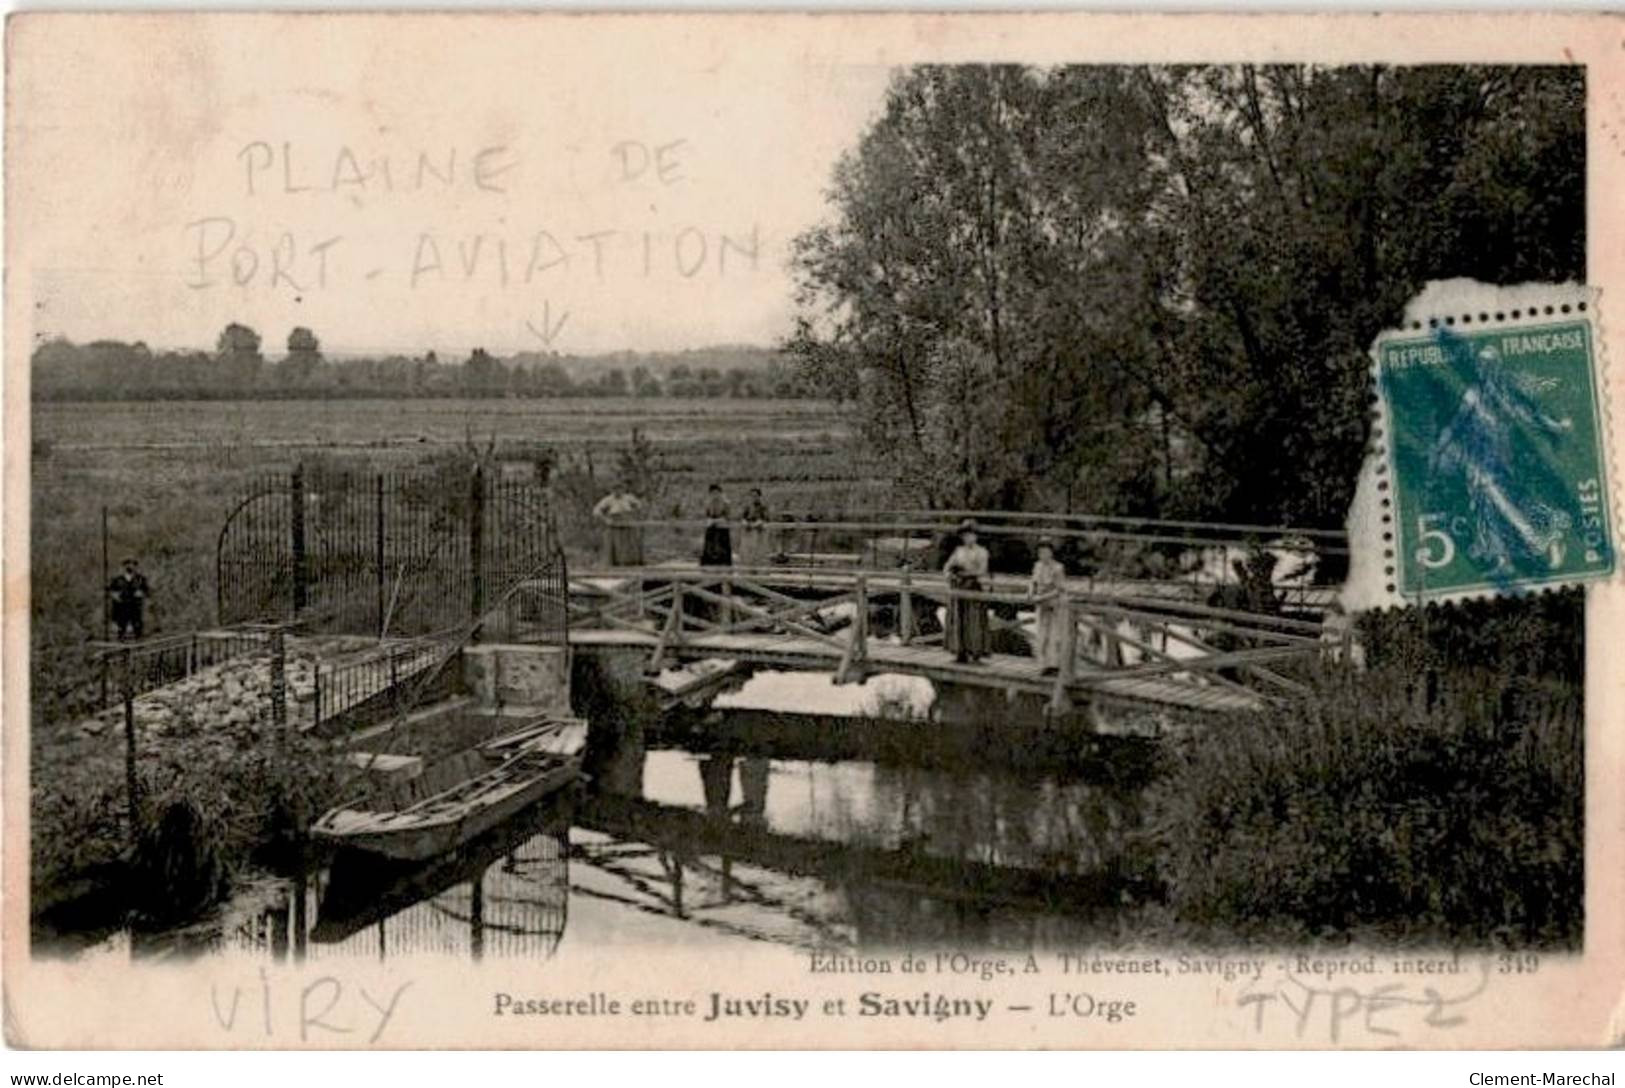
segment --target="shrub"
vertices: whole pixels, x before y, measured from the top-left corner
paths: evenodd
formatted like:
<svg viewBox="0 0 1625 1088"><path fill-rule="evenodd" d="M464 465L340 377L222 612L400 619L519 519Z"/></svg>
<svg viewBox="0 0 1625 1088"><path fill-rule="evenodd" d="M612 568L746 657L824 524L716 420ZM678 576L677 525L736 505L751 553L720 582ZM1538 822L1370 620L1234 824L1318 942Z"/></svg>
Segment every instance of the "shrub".
<svg viewBox="0 0 1625 1088"><path fill-rule="evenodd" d="M233 743L218 743L218 736L205 731L186 738L141 775L141 824L135 836L130 877L139 915L150 924L169 924L190 919L228 895L234 878L254 859L281 867L297 862L298 829L307 825L342 795L354 774L343 769L321 741L294 734L272 739L264 722L241 732Z"/></svg>
<svg viewBox="0 0 1625 1088"><path fill-rule="evenodd" d="M1569 947L1580 938L1583 906L1583 717L1575 688L1483 672L1458 673L1448 685L1393 671L1322 675L1305 701L1205 729L1176 744L1169 771L1152 789L1157 866L1176 918L1200 931L1216 927L1235 937L1268 940L1387 938Z"/></svg>

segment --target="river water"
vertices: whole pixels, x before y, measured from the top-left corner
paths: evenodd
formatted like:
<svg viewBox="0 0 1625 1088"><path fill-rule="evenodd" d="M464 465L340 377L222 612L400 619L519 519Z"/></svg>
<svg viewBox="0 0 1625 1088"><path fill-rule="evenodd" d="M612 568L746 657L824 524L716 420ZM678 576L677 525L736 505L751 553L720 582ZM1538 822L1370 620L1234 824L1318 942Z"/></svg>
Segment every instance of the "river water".
<svg viewBox="0 0 1625 1088"><path fill-rule="evenodd" d="M1140 824L1146 749L1050 735L1047 744L989 747L984 741L1008 733L1007 723L834 719L734 705L686 721L681 715L643 723L595 722L590 785L547 803L443 859L409 866L351 852L325 857L300 880L267 876L243 880L219 911L187 928L150 935L118 931L80 954L152 958L229 952L296 958L421 956L549 958L565 941L588 946L759 942L841 953L906 945L1028 948L1072 943L1112 933L1137 889L1120 863Z"/></svg>

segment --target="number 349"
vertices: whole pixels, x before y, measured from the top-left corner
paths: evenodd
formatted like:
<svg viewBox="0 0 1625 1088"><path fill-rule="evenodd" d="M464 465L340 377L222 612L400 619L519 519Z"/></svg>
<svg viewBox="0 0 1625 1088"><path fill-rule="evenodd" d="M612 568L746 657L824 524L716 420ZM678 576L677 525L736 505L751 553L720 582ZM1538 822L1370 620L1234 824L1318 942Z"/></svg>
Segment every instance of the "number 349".
<svg viewBox="0 0 1625 1088"><path fill-rule="evenodd" d="M1426 569L1436 569L1448 566L1455 557L1456 547L1452 537L1439 525L1446 520L1447 515L1440 513L1418 515L1417 524L1419 544L1414 553L1414 558Z"/></svg>

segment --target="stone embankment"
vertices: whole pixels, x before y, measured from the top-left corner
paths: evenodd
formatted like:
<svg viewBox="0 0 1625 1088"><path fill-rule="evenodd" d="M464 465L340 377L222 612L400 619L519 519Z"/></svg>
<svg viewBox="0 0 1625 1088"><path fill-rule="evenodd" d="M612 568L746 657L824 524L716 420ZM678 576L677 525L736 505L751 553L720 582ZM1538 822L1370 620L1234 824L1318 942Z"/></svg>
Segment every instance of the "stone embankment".
<svg viewBox="0 0 1625 1088"><path fill-rule="evenodd" d="M225 734L251 733L271 719L271 655L268 649L245 653L220 664L205 667L180 680L135 697L134 712L138 736L159 739L218 731ZM318 670L344 666L347 660L379 651L377 640L325 638L288 640L285 656L286 704L288 726L298 731L314 725ZM347 676L344 686L331 685L323 700L323 712L329 715L376 693L388 684L388 671L381 669ZM114 705L78 724L79 731L88 736L122 733L123 709L115 698Z"/></svg>

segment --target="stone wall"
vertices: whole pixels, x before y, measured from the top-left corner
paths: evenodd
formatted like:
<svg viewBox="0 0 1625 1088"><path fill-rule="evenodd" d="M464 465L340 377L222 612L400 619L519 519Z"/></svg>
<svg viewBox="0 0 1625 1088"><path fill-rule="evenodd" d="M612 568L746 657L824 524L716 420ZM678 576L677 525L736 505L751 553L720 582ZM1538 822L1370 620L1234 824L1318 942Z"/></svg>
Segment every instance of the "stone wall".
<svg viewBox="0 0 1625 1088"><path fill-rule="evenodd" d="M570 714L570 686L568 652L560 647L519 644L483 644L466 647L463 657L465 687L481 708L538 710L566 715Z"/></svg>

